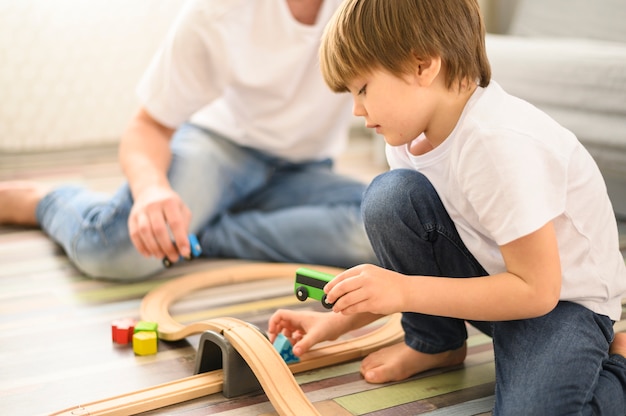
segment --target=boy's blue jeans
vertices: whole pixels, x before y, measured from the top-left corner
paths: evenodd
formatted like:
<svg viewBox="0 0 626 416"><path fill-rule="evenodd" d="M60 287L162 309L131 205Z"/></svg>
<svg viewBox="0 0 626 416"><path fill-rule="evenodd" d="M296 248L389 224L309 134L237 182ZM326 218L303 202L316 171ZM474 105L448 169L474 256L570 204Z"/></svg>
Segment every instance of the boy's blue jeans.
<svg viewBox="0 0 626 416"><path fill-rule="evenodd" d="M581 306L570 302L560 302L553 311L539 318L499 322L471 322L493 338L496 369L495 415L626 415L626 359L618 355L609 356L608 350L614 335L612 322L608 317L596 314ZM431 183L420 172L398 169L383 174L374 179L365 194L362 207L366 230L382 267L410 275L426 275L465 278L479 278L487 273L464 245ZM437 353L461 347L467 338L467 334L464 320L404 312L402 320L407 345L423 353Z"/></svg>
<svg viewBox="0 0 626 416"><path fill-rule="evenodd" d="M191 210L192 220L189 232L197 234L205 257L214 258L236 258L268 261L322 264L345 267L376 260L362 224L360 205L366 185L333 172L330 160L295 164L268 156L252 149L240 147L218 135L191 125L185 125L175 133L171 146L173 155L168 174L170 182ZM68 256L80 270L91 276L127 280L143 278L164 269L160 259L143 258L130 243L127 222L133 200L126 183L112 197L74 186L62 187L45 196L37 208L37 219L43 230L63 247Z"/></svg>

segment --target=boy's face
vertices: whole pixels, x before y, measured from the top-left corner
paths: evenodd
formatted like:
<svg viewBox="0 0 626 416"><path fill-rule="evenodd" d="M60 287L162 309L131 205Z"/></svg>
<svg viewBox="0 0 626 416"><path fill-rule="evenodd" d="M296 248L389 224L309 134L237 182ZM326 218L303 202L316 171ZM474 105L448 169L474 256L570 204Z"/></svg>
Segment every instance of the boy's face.
<svg viewBox="0 0 626 416"><path fill-rule="evenodd" d="M423 87L418 74L410 74L399 77L385 70L377 69L364 76L353 80L348 86L353 98L353 115L364 117L368 128L372 128L384 136L387 143L393 146L404 145L412 141L427 130L435 105L428 88Z"/></svg>

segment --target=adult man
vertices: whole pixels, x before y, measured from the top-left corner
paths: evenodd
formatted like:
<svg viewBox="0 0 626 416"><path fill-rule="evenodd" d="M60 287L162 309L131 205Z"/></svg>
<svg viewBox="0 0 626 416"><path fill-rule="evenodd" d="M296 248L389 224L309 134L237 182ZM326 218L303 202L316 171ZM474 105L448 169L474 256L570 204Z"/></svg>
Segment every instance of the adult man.
<svg viewBox="0 0 626 416"><path fill-rule="evenodd" d="M228 257L273 261L320 263L345 267L364 262L376 262L360 218L360 200L365 185L333 173L331 161L343 147L350 114L349 98L330 93L319 73L317 53L323 27L341 1L335 0L241 0L225 2L218 0L192 0L184 8L137 88L141 106L121 139L120 161L128 182L111 198L77 187L61 187L47 193L31 184L6 183L0 186L0 223L38 225L64 248L70 259L86 274L97 277L132 279L148 276L162 270L161 258L177 259L189 255L188 233L197 234L205 257Z"/></svg>

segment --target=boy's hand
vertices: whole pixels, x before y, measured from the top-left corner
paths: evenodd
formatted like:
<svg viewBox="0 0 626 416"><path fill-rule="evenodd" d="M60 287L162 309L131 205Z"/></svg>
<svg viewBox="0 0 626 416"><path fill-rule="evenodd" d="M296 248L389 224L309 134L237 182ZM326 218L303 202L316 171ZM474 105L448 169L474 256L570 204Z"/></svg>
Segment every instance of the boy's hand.
<svg viewBox="0 0 626 416"><path fill-rule="evenodd" d="M341 333L337 325L331 322L333 313L306 311L278 310L271 317L268 324L269 341L273 343L277 335L282 332L287 338L293 346L293 355L300 356L305 353L316 344L323 341L330 341L336 339Z"/></svg>
<svg viewBox="0 0 626 416"><path fill-rule="evenodd" d="M363 264L347 270L339 274L325 286L324 290L327 295L327 302L334 303L333 312L345 314L368 313L382 315L387 315L408 310L407 299L410 299L410 293L407 293L407 276L370 264Z"/></svg>

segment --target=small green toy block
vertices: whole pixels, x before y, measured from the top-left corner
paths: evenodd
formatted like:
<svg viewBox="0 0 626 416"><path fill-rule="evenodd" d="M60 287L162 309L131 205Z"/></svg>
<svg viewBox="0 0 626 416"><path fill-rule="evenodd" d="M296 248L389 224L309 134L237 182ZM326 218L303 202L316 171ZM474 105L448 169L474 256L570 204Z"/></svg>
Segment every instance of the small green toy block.
<svg viewBox="0 0 626 416"><path fill-rule="evenodd" d="M275 340L273 344L274 347L284 360L287 364L299 362L299 358L293 354L292 346L287 337L280 333Z"/></svg>
<svg viewBox="0 0 626 416"><path fill-rule="evenodd" d="M155 332L156 334L158 327L158 323L154 322L142 321L138 321L140 322L137 322L134 328L134 333L143 332Z"/></svg>

